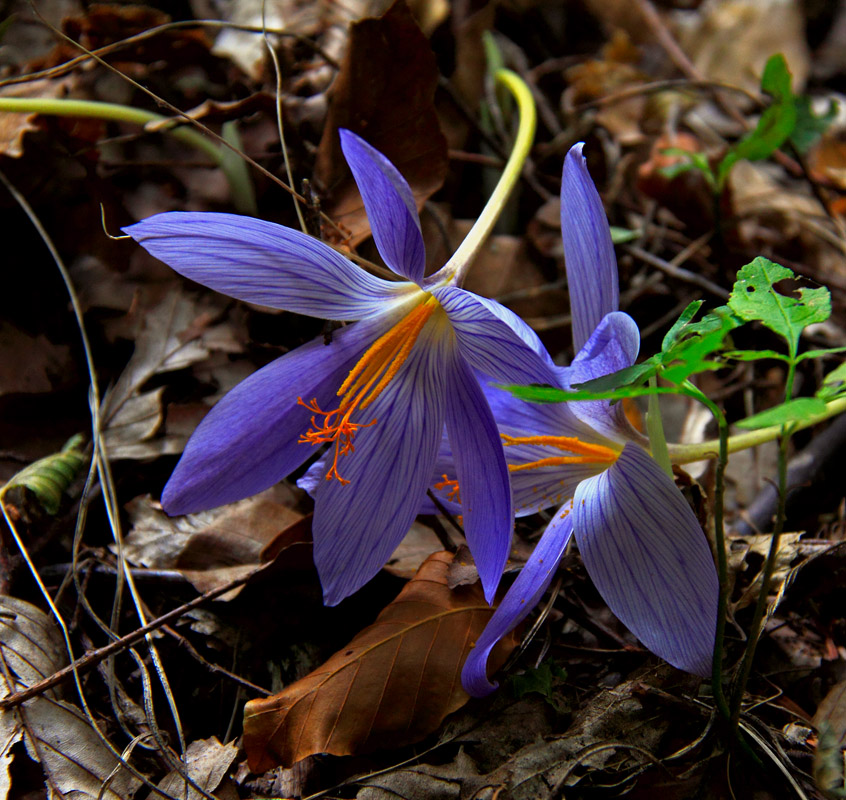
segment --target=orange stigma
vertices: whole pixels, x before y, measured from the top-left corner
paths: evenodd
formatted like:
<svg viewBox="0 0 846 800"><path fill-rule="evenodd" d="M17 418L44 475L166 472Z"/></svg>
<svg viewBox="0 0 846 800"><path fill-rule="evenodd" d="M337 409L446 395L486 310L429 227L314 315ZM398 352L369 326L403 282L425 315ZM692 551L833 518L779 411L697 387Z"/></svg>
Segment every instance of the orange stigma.
<svg viewBox="0 0 846 800"><path fill-rule="evenodd" d="M442 491L447 489L446 496L449 501L459 504L461 503L459 485L457 480L449 479L446 474L442 474L442 480L434 484L434 488Z"/></svg>
<svg viewBox="0 0 846 800"><path fill-rule="evenodd" d="M514 437L502 434L502 438L505 446L526 444L552 447L576 455L543 458L535 461L517 465L509 465L509 471L515 472L565 464L592 463L605 464L614 463L620 454L609 447L584 442L575 437L543 436Z"/></svg>
<svg viewBox="0 0 846 800"><path fill-rule="evenodd" d="M382 392L396 375L410 353L423 327L439 305L435 297L429 296L425 301L417 305L393 327L372 344L348 374L337 393L341 400L338 408L327 411L320 409L315 398L308 404L299 396L297 403L312 411L311 428L299 437L299 442L317 445L329 442L336 443L333 462L326 475L326 480L336 479L343 485L350 483L338 473L338 457L354 452L354 437L359 429L373 426L378 422L375 418L366 423L353 423L350 418L356 411L366 409Z"/></svg>

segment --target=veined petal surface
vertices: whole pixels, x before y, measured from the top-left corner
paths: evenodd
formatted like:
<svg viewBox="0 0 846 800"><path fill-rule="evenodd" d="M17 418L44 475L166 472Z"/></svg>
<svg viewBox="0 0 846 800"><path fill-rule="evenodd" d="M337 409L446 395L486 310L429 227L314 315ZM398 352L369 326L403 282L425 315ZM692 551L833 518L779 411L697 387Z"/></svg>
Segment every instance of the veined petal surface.
<svg viewBox="0 0 846 800"><path fill-rule="evenodd" d="M608 465L592 463L569 463L510 472L513 498L516 515L523 516L534 513L551 506L558 506L573 497L576 488L580 482L601 472ZM548 458L568 454L554 448L535 445L505 445L505 456L510 466L518 466ZM512 435L512 430L501 427L501 433Z"/></svg>
<svg viewBox="0 0 846 800"><path fill-rule="evenodd" d="M418 283L423 279L425 264L425 251L416 204L411 189L396 167L381 153L351 131L341 129L339 133L343 152L361 194L376 246L385 262L394 272Z"/></svg>
<svg viewBox="0 0 846 800"><path fill-rule="evenodd" d="M601 200L588 171L582 152L583 144L579 143L572 147L566 157L563 169L561 193L561 221L568 286L570 298L574 347L579 350L606 314L619 309L619 290L617 265L608 222Z"/></svg>
<svg viewBox="0 0 846 800"><path fill-rule="evenodd" d="M473 368L501 382L524 384L533 383L556 384L556 378L553 362L533 331L512 312L494 301L483 298L454 286L443 286L431 290L446 312L453 327L461 354Z"/></svg>
<svg viewBox="0 0 846 800"><path fill-rule="evenodd" d="M509 474L498 429L482 391L472 371L454 347L451 363L443 364L446 431L451 445L460 494L464 530L480 576L486 599L491 602L498 586L509 552L513 527L513 512Z"/></svg>
<svg viewBox="0 0 846 800"><path fill-rule="evenodd" d="M552 579L572 533L573 527L569 502L565 507L558 509L527 562L499 605L468 656L462 671L462 685L469 694L480 697L490 694L499 685L491 682L487 675L487 662L491 651L499 640L518 625L528 615L541 599Z"/></svg>
<svg viewBox="0 0 846 800"><path fill-rule="evenodd" d="M412 283L387 281L370 275L317 239L292 229L266 221L227 213L197 212L164 212L122 229L155 256L180 274L214 290L238 299L314 317L350 321L384 312L385 303L417 289Z"/></svg>
<svg viewBox="0 0 846 800"><path fill-rule="evenodd" d="M385 389L368 408L361 412L361 422L367 416L378 421L371 427L360 430L355 440L355 452L339 459L338 471L350 484L342 485L336 480L324 480L314 488L315 509L313 526L314 556L327 606L336 604L370 580L384 565L407 532L418 512L432 476L432 471L444 425L441 343L428 326L422 332L409 357Z"/></svg>
<svg viewBox="0 0 846 800"><path fill-rule="evenodd" d="M163 508L171 515L186 514L234 502L262 491L282 479L306 460L314 452L308 444L298 444L299 436L308 430L311 412L296 403L299 395L307 402L314 398L324 407L334 402L337 390L351 367L373 340L389 327L392 320L387 317L359 322L335 332L330 344L326 345L321 337L277 359L250 376L224 396L205 417L189 440L184 453L166 486L162 498Z"/></svg>
<svg viewBox="0 0 846 800"><path fill-rule="evenodd" d="M560 381L565 388L572 388L577 384L610 374L634 364L639 350L640 336L636 323L629 315L622 312L611 312L604 317L583 346L570 366L559 370ZM625 418L622 402L612 403L607 400L568 403L568 407L575 416L599 434L619 440L621 436L631 438L638 437Z"/></svg>
<svg viewBox="0 0 846 800"><path fill-rule="evenodd" d="M588 573L613 613L653 652L674 666L703 677L710 675L717 616L718 580L710 548L694 514L673 482L641 447L628 443L616 463L603 473L581 483L575 492L573 522L577 543Z"/></svg>

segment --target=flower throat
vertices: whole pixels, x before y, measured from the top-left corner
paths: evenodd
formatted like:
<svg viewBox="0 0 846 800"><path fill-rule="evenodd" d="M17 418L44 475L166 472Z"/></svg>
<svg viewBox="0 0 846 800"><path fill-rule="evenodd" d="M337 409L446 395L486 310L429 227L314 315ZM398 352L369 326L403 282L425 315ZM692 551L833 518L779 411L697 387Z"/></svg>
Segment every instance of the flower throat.
<svg viewBox="0 0 846 800"><path fill-rule="evenodd" d="M354 452L354 437L359 429L373 426L379 421L375 418L366 423L355 423L350 420L356 411L365 409L374 402L395 376L408 357L422 329L439 305L434 297L430 296L417 306L371 345L351 370L336 393L341 399L338 408L327 411L321 410L315 397L308 403L298 396L297 403L312 411L311 428L299 437L299 442L317 445L329 442L335 442L333 463L326 474L326 480L336 479L344 486L350 482L338 473L338 457Z"/></svg>

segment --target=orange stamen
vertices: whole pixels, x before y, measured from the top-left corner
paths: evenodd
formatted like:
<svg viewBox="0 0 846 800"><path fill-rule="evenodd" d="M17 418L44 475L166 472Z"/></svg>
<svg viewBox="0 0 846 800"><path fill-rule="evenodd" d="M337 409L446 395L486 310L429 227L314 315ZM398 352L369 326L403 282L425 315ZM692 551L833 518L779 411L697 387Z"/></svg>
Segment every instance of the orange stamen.
<svg viewBox="0 0 846 800"><path fill-rule="evenodd" d="M571 456L550 457L523 464L509 466L509 471L514 472L566 464L589 463L614 463L618 457L619 453L606 446L584 442L575 437L543 436L513 437L503 434L502 438L505 446L526 444L553 447L557 449L576 454Z"/></svg>
<svg viewBox="0 0 846 800"><path fill-rule="evenodd" d="M457 480L449 479L446 474L442 474L442 480L434 484L434 488L438 490L444 490L448 488L449 490L446 495L449 502L461 503L459 485Z"/></svg>
<svg viewBox="0 0 846 800"><path fill-rule="evenodd" d="M311 428L299 437L299 442L315 445L331 442L335 442L335 452L333 462L326 475L326 480L336 479L344 485L350 483L338 473L338 457L354 452L353 439L360 428L371 427L377 423L377 418L365 423L355 423L350 420L353 413L372 404L395 376L409 355L423 327L439 305L434 297L429 296L424 302L420 303L388 331L371 345L351 370L336 394L341 398L338 408L327 411L320 409L315 398L308 404L299 397L297 403L312 411Z"/></svg>

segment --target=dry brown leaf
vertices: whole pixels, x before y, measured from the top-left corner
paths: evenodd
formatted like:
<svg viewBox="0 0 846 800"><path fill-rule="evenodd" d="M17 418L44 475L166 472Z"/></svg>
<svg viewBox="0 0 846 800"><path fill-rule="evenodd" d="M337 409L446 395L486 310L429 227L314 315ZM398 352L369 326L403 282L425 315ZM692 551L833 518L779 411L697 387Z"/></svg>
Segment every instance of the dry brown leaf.
<svg viewBox="0 0 846 800"><path fill-rule="evenodd" d="M829 797L842 797L842 789L844 785L844 766L842 749L846 746L846 680L834 685L820 703L811 722L819 733L819 744L814 754L813 773L818 786Z"/></svg>
<svg viewBox="0 0 846 800"><path fill-rule="evenodd" d="M54 344L43 334L33 336L6 322L0 322L0 395L25 394L41 394L65 388L69 382L68 376L74 374L74 364L70 349L67 345Z"/></svg>
<svg viewBox="0 0 846 800"><path fill-rule="evenodd" d="M223 746L215 736L208 739L191 742L186 749L184 768L192 780L200 787L221 800L237 800L238 794L233 782L226 780L226 776L238 754L238 748L233 741ZM187 800L202 800L203 796L197 789L190 785L186 786L184 777L175 771L171 771L159 784L160 789L172 797L183 797Z"/></svg>
<svg viewBox="0 0 846 800"><path fill-rule="evenodd" d="M403 0L398 0L382 17L362 20L351 27L347 52L331 90L329 112L315 165L315 180L320 188L331 194L323 209L350 234L353 247L369 235L370 229L360 195L340 150L338 128L346 128L360 135L392 161L410 185L419 208L442 185L448 166L446 139L441 132L434 104L438 73L434 55L427 40Z"/></svg>
<svg viewBox="0 0 846 800"><path fill-rule="evenodd" d="M449 589L445 583L452 555L441 551L430 556L413 579L375 621L318 669L271 698L250 701L245 708L244 745L252 772L261 773L279 764L287 767L314 753L346 755L414 743L438 728L445 716L459 709L469 698L460 685L460 672L468 652L492 614L479 585ZM517 642L511 635L502 640L489 659L492 671L498 669Z"/></svg>
<svg viewBox="0 0 846 800"><path fill-rule="evenodd" d="M286 538L287 547L309 533L297 527L304 516L294 510L292 491L282 484L257 495L221 508L173 518L166 515L149 496L136 498L127 507L133 526L125 542L125 553L129 562L150 568L178 570L199 592L206 592L249 574L270 558L262 555L265 549L289 531L296 535ZM224 599L232 599L241 591L239 587L224 595Z"/></svg>
<svg viewBox="0 0 846 800"><path fill-rule="evenodd" d="M807 79L810 61L802 13L799 0L706 0L696 14L674 14L680 46L706 78L741 86L753 92L758 90L761 73L768 58L775 53L784 54L793 78L794 91L801 92Z"/></svg>
<svg viewBox="0 0 846 800"><path fill-rule="evenodd" d="M13 758L12 747L23 738L30 758L41 763L51 796L71 797L77 800L129 800L140 782L127 770L121 767L113 753L107 748L84 715L75 706L57 699L55 690L49 690L20 707L0 712L0 790L7 789L0 797L12 797L8 767ZM0 596L0 696L4 697L16 690L30 685L52 674L66 663L64 644L60 633L50 617L36 607L14 597Z"/></svg>
<svg viewBox="0 0 846 800"><path fill-rule="evenodd" d="M0 115L0 154L14 158L20 158L24 151L24 138L26 133L38 130L39 126L37 122L38 113L11 113L5 112ZM66 94L71 83L69 79L55 80L49 80L45 79L7 87L0 89L0 97L18 97L51 99L62 97Z"/></svg>
<svg viewBox="0 0 846 800"><path fill-rule="evenodd" d="M730 559L733 572L740 572L748 561L748 557L753 554L758 555L762 567L767 556L772 538L772 534L761 534L732 539ZM775 567L772 578L771 591L778 591L791 570L791 564L799 555L800 538L803 532L781 534ZM762 572L759 571L752 580L736 603L732 607L735 612L755 602L758 596L762 583Z"/></svg>
<svg viewBox="0 0 846 800"><path fill-rule="evenodd" d="M203 307L187 296L174 291L147 314L135 342L135 350L122 374L103 402L101 413L106 448L112 459L144 459L167 453L181 453L185 442L181 436L166 436L155 439L164 419L161 398L163 388L143 392L142 387L154 375L178 370L205 360L213 350L229 353L237 352L242 348L225 324L211 325L220 312L216 308Z"/></svg>

